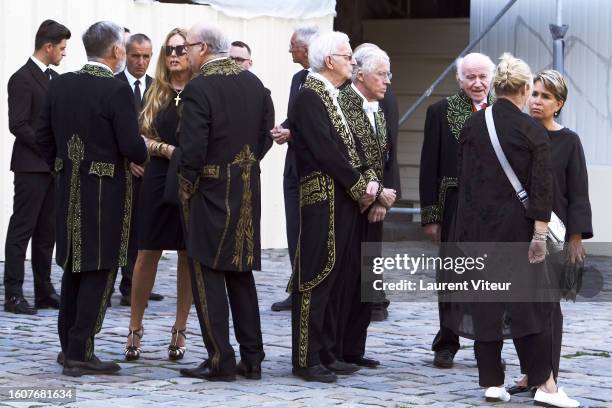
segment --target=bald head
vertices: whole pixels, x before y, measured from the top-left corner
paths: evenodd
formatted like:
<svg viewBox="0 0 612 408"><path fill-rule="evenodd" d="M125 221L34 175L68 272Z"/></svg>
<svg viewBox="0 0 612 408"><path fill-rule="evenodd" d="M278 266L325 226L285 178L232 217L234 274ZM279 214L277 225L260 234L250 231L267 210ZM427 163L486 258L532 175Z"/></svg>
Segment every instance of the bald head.
<svg viewBox="0 0 612 408"><path fill-rule="evenodd" d="M196 72L203 64L212 59L227 55L230 43L226 35L216 26L205 23L198 23L190 28L187 35L187 44L193 44L188 47L188 58L191 68Z"/></svg>
<svg viewBox="0 0 612 408"><path fill-rule="evenodd" d="M456 60L457 74L457 79L460 87L474 103L481 103L486 101L490 88L493 76L495 65L489 57L480 53L471 53L463 57Z"/></svg>

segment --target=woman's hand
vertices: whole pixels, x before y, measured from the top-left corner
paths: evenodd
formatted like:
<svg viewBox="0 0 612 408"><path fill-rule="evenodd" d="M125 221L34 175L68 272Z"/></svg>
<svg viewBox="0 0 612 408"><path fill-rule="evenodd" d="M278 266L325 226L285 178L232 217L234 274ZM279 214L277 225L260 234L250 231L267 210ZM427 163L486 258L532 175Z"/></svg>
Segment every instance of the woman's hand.
<svg viewBox="0 0 612 408"><path fill-rule="evenodd" d="M533 264L540 263L544 261L546 254L546 240L538 240L532 239L529 247L528 256L529 262Z"/></svg>
<svg viewBox="0 0 612 408"><path fill-rule="evenodd" d="M567 258L571 264L578 263L582 263L586 257L586 253L584 247L582 243L582 238L581 234L572 234L570 237L567 249Z"/></svg>

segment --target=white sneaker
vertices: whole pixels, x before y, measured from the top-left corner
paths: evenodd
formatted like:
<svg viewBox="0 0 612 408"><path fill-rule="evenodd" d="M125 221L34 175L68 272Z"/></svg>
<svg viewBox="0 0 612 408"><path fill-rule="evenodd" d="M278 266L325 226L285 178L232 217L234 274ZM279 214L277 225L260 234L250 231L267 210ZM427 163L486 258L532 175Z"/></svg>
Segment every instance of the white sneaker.
<svg viewBox="0 0 612 408"><path fill-rule="evenodd" d="M563 408L576 408L580 406L580 403L576 400L569 398L563 390L562 388L558 388L558 391L555 393L548 393L538 389L534 397L534 404L541 406L549 406Z"/></svg>
<svg viewBox="0 0 612 408"><path fill-rule="evenodd" d="M499 387L490 387L486 389L485 394L485 398L487 402L496 402L500 401L507 402L510 400L511 396L506 390L504 386Z"/></svg>

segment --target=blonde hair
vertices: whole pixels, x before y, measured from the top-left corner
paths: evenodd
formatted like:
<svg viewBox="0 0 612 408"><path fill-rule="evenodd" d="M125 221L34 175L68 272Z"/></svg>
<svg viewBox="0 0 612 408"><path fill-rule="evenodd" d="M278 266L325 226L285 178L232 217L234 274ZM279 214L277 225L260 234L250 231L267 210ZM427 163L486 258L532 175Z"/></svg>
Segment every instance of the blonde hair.
<svg viewBox="0 0 612 408"><path fill-rule="evenodd" d="M533 78L530 68L522 59L516 58L511 53L505 53L500 57L500 61L496 68L493 83L496 96L513 95L519 93L520 89L527 84L532 88Z"/></svg>
<svg viewBox="0 0 612 408"><path fill-rule="evenodd" d="M179 35L186 40L187 36L187 30L180 28L175 28L169 32L164 41L159 54L156 67L154 80L147 94L145 105L139 118L141 131L146 137L159 141L160 138L155 129L154 125L154 121L158 113L167 106L171 99L174 91L171 82L171 75L166 65L165 47L172 36Z"/></svg>

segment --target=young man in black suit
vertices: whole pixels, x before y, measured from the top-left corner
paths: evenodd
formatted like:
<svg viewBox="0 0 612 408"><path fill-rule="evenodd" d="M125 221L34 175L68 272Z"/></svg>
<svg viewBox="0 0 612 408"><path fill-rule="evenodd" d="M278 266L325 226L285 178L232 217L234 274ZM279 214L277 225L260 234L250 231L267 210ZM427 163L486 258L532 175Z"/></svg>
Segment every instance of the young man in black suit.
<svg viewBox="0 0 612 408"><path fill-rule="evenodd" d="M136 109L130 99L131 91L128 85L114 79L113 72L120 70L125 61L123 29L114 23L103 21L94 24L82 35L88 61L80 71L64 74L52 82L36 133L36 141L44 161L55 169L57 188L57 244L56 261L63 269L60 309L58 320L58 330L62 351L57 359L64 365L63 374L73 376L88 374L111 374L121 369L116 363L99 361L94 352L94 336L102 327L108 298L114 282L117 268L126 264L130 224L130 214L132 195L132 176L130 172L130 162L143 166L148 157L146 147L139 133Z"/></svg>
<svg viewBox="0 0 612 408"><path fill-rule="evenodd" d="M127 37L126 44L126 68L120 73L115 75L116 78L129 84L132 90L134 103L137 113L141 112L144 105L144 98L153 81L152 77L146 74L153 53L151 39L144 34L139 33ZM140 188L140 181L145 169L136 165L132 166L134 173L132 212L131 230L129 242L127 264L121 268L122 277L120 285L121 299L119 303L123 306L131 306L131 292L133 271L137 256L137 218L136 209L138 205L138 192ZM163 299L162 295L151 292L149 299L158 301Z"/></svg>
<svg viewBox="0 0 612 408"><path fill-rule="evenodd" d="M20 314L36 314L36 309L29 304L23 296L24 264L28 242L32 238L32 266L34 278L35 308L59 308L59 298L50 280L52 252L55 241L54 205L55 187L51 170L39 155L35 141L35 125L44 101L49 81L59 75L48 66L53 65L57 66L65 55L66 43L71 36L70 31L64 26L52 20L46 20L40 25L35 38L35 52L21 68L10 77L8 84L9 129L15 137L10 168L14 173L14 183L15 191L12 214L6 236L4 277L5 295L4 311Z"/></svg>

